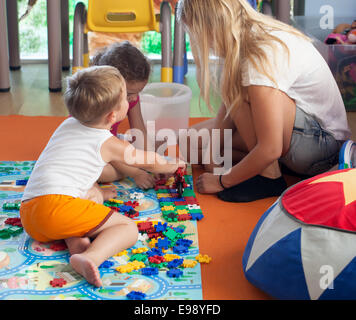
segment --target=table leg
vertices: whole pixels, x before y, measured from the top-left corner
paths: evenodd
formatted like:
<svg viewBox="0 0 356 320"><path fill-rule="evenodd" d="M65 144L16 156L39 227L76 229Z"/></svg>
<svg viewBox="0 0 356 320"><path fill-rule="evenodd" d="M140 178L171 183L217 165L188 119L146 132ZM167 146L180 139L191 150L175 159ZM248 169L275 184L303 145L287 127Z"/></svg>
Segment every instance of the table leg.
<svg viewBox="0 0 356 320"><path fill-rule="evenodd" d="M8 49L7 34L7 28L6 5L5 0L0 0L0 92L6 92L10 90L10 86L9 65Z"/></svg>
<svg viewBox="0 0 356 320"><path fill-rule="evenodd" d="M69 13L68 0L61 0L61 28L62 50L62 69L65 70L69 70L70 68L69 46Z"/></svg>
<svg viewBox="0 0 356 320"><path fill-rule="evenodd" d="M47 20L48 42L48 59L49 81L49 90L52 92L56 92L61 91L62 87L61 83L62 77L62 59L61 36L61 5L60 0L47 0Z"/></svg>

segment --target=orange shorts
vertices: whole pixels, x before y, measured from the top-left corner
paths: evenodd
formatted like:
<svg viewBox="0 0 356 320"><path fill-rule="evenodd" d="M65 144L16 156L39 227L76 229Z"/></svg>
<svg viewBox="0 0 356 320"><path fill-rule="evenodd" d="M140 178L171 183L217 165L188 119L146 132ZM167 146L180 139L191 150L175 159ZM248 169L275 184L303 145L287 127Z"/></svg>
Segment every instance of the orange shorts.
<svg viewBox="0 0 356 320"><path fill-rule="evenodd" d="M89 200L63 195L58 195L52 194L37 197L22 203L20 209L20 215L22 224L27 233L36 240L42 242L46 242L74 237L83 237L94 231L104 224L110 217L114 211L107 207Z"/></svg>

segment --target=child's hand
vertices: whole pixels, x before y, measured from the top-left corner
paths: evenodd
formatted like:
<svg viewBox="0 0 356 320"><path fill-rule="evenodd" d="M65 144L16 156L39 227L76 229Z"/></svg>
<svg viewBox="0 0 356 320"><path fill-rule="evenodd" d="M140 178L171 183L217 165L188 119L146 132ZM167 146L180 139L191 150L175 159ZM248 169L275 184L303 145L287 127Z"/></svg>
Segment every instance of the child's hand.
<svg viewBox="0 0 356 320"><path fill-rule="evenodd" d="M137 186L142 189L149 189L154 187L155 185L155 179L153 175L145 171L140 169L136 175L132 177L134 180Z"/></svg>
<svg viewBox="0 0 356 320"><path fill-rule="evenodd" d="M183 168L183 170L185 170L187 165L185 161L179 158L177 158L168 162L175 165L174 166L172 169L173 171L170 173L174 174L178 168Z"/></svg>

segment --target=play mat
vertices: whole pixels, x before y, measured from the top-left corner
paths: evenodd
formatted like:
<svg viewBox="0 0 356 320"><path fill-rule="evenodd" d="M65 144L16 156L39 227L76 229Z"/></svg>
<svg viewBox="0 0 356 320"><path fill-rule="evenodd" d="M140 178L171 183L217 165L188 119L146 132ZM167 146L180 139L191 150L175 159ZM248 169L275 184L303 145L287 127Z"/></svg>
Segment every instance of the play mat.
<svg viewBox="0 0 356 320"><path fill-rule="evenodd" d="M188 167L184 177L187 185L181 198L172 187L172 180L159 181L154 189L143 191L129 178L113 183L117 188L117 198L104 204L117 210L119 214L126 214L136 221L139 231L139 238L135 246L117 254L104 262L99 268L103 284L101 288L94 287L72 269L69 263L69 254L63 240L49 243L41 243L29 237L23 229L19 217L20 200L27 180L34 165L35 161L9 162L11 161L0 162L0 300L76 300L115 300L130 299L163 300L202 299L202 291L200 263L209 262L211 258L206 255L199 254L197 223L203 216L192 186L191 168Z"/></svg>

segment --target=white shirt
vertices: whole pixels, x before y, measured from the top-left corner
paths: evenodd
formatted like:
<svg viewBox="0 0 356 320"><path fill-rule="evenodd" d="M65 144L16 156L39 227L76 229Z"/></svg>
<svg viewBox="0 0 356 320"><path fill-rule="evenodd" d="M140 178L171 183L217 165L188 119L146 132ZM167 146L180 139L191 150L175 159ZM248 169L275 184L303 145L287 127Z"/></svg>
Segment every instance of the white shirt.
<svg viewBox="0 0 356 320"><path fill-rule="evenodd" d="M244 63L243 68L242 86L257 85L261 85L276 88L282 91L295 101L297 107L298 107L308 114L312 115L319 123L323 129L329 132L338 140L348 140L351 134L348 126L345 107L339 90L336 82L325 60L313 45L313 44L304 39L290 33L281 31L274 31L270 33L277 37L285 43L289 49L290 53L290 59L288 63L288 56L281 44L275 41L277 49L275 53L269 46L262 47L273 67L272 75L277 83L277 86L267 77L263 75L255 69L251 62Z"/></svg>
<svg viewBox="0 0 356 320"><path fill-rule="evenodd" d="M109 130L92 128L83 125L72 117L65 120L55 131L36 163L24 191L22 201L46 194L56 194L67 195L75 197L84 197L88 191L99 178L104 167L107 163L102 159L100 150L103 143L112 136Z"/></svg>

